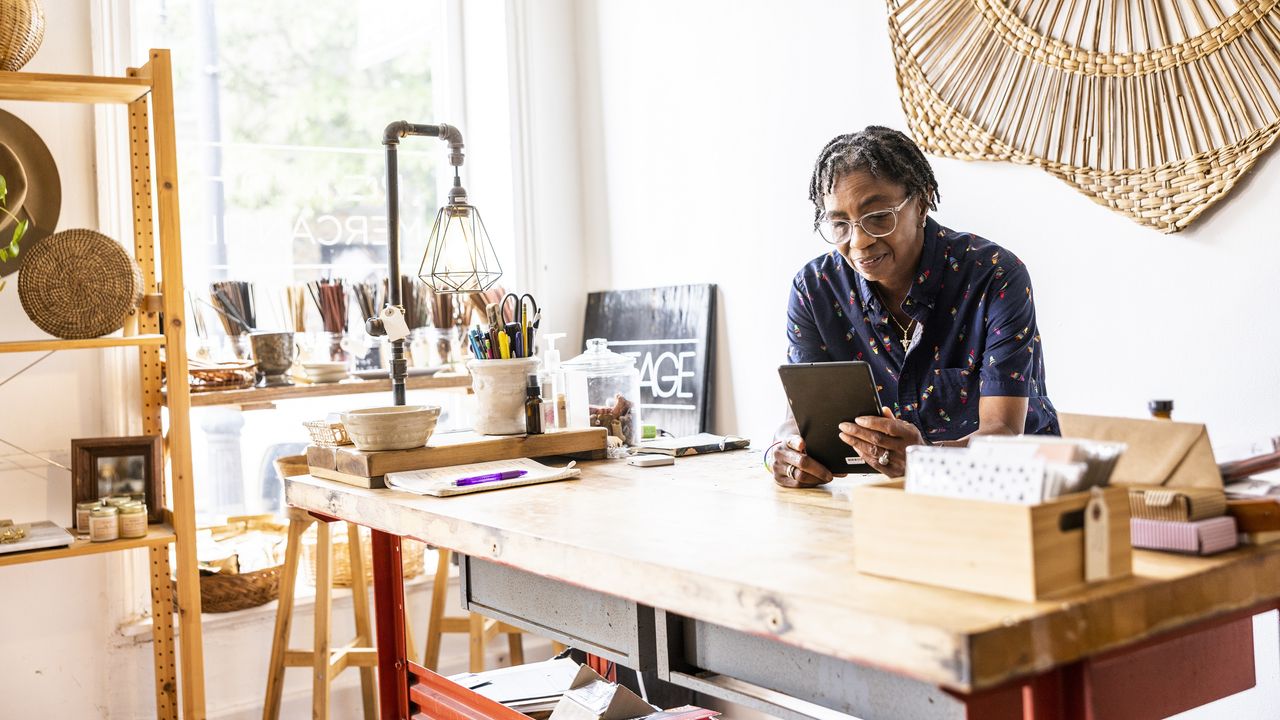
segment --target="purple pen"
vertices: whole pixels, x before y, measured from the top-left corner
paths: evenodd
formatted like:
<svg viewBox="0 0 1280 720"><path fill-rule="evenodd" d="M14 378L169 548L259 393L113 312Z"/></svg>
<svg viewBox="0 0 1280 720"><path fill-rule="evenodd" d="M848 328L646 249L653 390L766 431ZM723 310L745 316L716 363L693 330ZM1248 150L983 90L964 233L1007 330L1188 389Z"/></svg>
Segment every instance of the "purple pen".
<svg viewBox="0 0 1280 720"><path fill-rule="evenodd" d="M517 478L527 474L527 470L511 470L506 471L462 478L454 481L452 485L456 487L460 487Z"/></svg>

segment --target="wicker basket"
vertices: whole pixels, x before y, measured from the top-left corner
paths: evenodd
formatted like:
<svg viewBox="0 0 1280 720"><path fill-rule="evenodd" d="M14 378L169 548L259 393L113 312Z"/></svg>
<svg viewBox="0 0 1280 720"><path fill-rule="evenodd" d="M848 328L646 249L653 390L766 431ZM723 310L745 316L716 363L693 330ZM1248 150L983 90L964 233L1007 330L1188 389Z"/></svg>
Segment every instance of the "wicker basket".
<svg viewBox="0 0 1280 720"><path fill-rule="evenodd" d="M45 18L38 0L0 0L0 71L18 71L32 58L42 43L45 30Z"/></svg>
<svg viewBox="0 0 1280 720"><path fill-rule="evenodd" d="M202 611L210 613L232 612L258 606L278 598L282 564L256 571L238 574L217 573L200 575L200 583ZM252 531L260 531L281 536L277 556L283 552L288 527L269 514L228 518L227 524L212 529L214 539L221 540Z"/></svg>
<svg viewBox="0 0 1280 720"><path fill-rule="evenodd" d="M322 420L303 422L310 435L312 442L317 445L328 446L338 446L352 444L352 441L344 425L340 422L333 422Z"/></svg>
<svg viewBox="0 0 1280 720"><path fill-rule="evenodd" d="M202 613L221 613L237 611L265 604L278 598L281 567L277 566L249 573L225 575L220 573L201 576L200 581Z"/></svg>
<svg viewBox="0 0 1280 720"><path fill-rule="evenodd" d="M103 234L87 229L73 229L55 233L25 251L26 258L18 279L19 298L25 312L40 329L56 337L67 339L96 338L119 330L141 299L143 285L141 272L136 262L121 245Z"/></svg>
<svg viewBox="0 0 1280 720"><path fill-rule="evenodd" d="M255 364L250 361L231 361L203 366L189 366L190 392L204 392L218 390L241 389L251 387L255 384Z"/></svg>
<svg viewBox="0 0 1280 720"><path fill-rule="evenodd" d="M305 455L293 455L276 458L273 462L274 466L281 478L292 477L309 474L309 469Z"/></svg>
<svg viewBox="0 0 1280 720"><path fill-rule="evenodd" d="M333 556L331 572L334 587L352 587L352 578L348 545L348 534L346 522L335 522L331 527L331 545ZM422 575L424 568L425 545L416 541L405 539L402 543L401 555L403 576L405 580ZM316 581L316 531L314 527L308 529L302 539L303 564L306 568L310 584L314 585ZM372 583L372 553L369 531L361 526L360 532L366 578L366 582Z"/></svg>

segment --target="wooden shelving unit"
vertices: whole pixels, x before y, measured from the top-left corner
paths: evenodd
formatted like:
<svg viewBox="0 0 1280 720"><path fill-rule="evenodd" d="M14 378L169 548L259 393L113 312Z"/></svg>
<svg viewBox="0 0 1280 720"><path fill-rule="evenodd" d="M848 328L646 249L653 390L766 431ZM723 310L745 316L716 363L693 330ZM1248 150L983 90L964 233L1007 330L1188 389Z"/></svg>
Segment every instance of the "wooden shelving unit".
<svg viewBox="0 0 1280 720"><path fill-rule="evenodd" d="M222 406L231 405L248 406L274 402L279 400L388 392L392 389L390 379L375 380L356 380L333 383L297 384L290 386L267 388L252 388L192 393L190 397L191 406ZM471 375L437 375L424 377L411 377L406 380L406 389L411 390L467 388L471 386Z"/></svg>
<svg viewBox="0 0 1280 720"><path fill-rule="evenodd" d="M167 495L172 524L151 527L146 538L95 544L78 540L69 547L0 556L0 567L146 547L150 556L156 717L168 719L182 718L205 720L205 706L200 588L197 563L189 413L190 406L180 229L177 158L173 104L172 71L169 50L150 50L147 64L127 71L125 78L0 72L0 100L126 104L129 122L134 256L142 272L146 296L161 301L141 307L124 335L82 340L33 340L0 343L0 352L31 352L122 347L136 348L139 356L141 433L155 436L163 433L162 410L168 404L167 474L172 489ZM177 599L174 603L169 543L175 544ZM170 382L163 395L160 347L164 347ZM174 644L174 607L178 608L180 643Z"/></svg>
<svg viewBox="0 0 1280 720"><path fill-rule="evenodd" d="M57 340L53 339L0 342L0 353L37 352L82 349L97 349L119 347L163 346L166 340L164 335L155 334L109 337L74 340Z"/></svg>
<svg viewBox="0 0 1280 720"><path fill-rule="evenodd" d="M150 525L146 536L142 538L116 540L108 542L94 543L85 538L77 538L71 545L64 547L30 551L0 555L0 567L72 557L78 557L130 549L164 547L173 542L177 536L169 525Z"/></svg>
<svg viewBox="0 0 1280 720"><path fill-rule="evenodd" d="M142 99L152 91L152 84L145 76L131 77L105 77L13 72L0 72L0 99L10 100L85 103L129 104Z"/></svg>

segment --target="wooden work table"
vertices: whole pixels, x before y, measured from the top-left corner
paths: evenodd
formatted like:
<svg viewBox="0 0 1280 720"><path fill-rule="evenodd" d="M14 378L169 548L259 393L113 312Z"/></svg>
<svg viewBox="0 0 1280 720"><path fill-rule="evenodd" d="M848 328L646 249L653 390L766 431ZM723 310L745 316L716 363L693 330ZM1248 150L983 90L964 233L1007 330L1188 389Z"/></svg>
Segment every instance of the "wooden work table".
<svg viewBox="0 0 1280 720"><path fill-rule="evenodd" d="M1262 610L1280 598L1280 544L1244 548L1207 559L1139 551L1134 556L1134 576L1049 602L1025 603L859 574L853 562L849 493L856 480L842 478L823 488L793 491L776 487L761 466L758 450L680 458L673 467L637 468L616 460L584 463L578 480L446 498L429 498L388 490L365 490L304 476L287 479L288 504L333 517L350 520L395 536L412 537L470 556L827 656L891 672L966 696L1206 621Z"/></svg>

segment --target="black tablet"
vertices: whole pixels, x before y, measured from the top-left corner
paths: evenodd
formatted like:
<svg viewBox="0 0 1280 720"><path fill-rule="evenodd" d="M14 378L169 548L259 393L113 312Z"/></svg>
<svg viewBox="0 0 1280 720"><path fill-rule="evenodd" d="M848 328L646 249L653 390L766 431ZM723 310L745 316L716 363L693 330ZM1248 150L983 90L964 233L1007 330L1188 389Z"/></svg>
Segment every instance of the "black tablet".
<svg viewBox="0 0 1280 720"><path fill-rule="evenodd" d="M858 416L881 415L881 406L870 366L864 362L845 362L807 363L782 365L778 370L791 409L806 445L807 454L820 462L835 474L877 472L850 447L839 439L839 423L852 421Z"/></svg>

